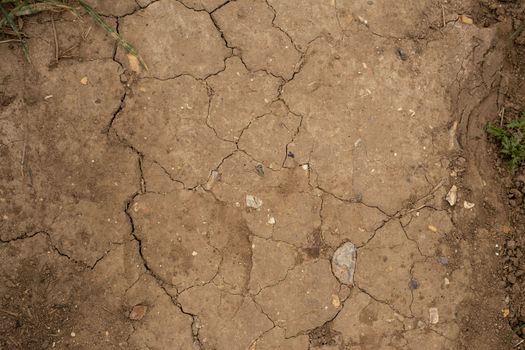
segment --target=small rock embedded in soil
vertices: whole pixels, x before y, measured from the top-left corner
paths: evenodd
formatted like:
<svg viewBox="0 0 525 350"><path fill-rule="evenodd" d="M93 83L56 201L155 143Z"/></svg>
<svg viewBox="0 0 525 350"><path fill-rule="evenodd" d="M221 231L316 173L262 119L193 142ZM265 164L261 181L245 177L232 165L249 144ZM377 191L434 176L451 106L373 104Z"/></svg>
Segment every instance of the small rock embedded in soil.
<svg viewBox="0 0 525 350"><path fill-rule="evenodd" d="M472 209L475 205L476 204L466 201L464 201L464 208L467 209Z"/></svg>
<svg viewBox="0 0 525 350"><path fill-rule="evenodd" d="M214 170L213 170L208 181L205 185L205 189L207 190L211 190L215 184L219 181L220 177L220 173L218 171Z"/></svg>
<svg viewBox="0 0 525 350"><path fill-rule="evenodd" d="M418 282L415 278L411 278L411 280L409 282L409 289L414 290L418 288L419 287L419 283Z"/></svg>
<svg viewBox="0 0 525 350"><path fill-rule="evenodd" d="M341 305L340 300L338 296L338 295L333 294L335 295L332 295L332 305L336 308L337 308Z"/></svg>
<svg viewBox="0 0 525 350"><path fill-rule="evenodd" d="M147 311L147 306L143 305L135 305L130 313L129 318L136 321L141 320L145 315Z"/></svg>
<svg viewBox="0 0 525 350"><path fill-rule="evenodd" d="M409 58L407 53L403 50L401 48L397 48L396 51L397 54L400 59L404 61L408 60L408 58Z"/></svg>
<svg viewBox="0 0 525 350"><path fill-rule="evenodd" d="M470 17L465 15L461 15L460 18L461 22L465 24L472 25L473 23L473 19Z"/></svg>
<svg viewBox="0 0 525 350"><path fill-rule="evenodd" d="M434 307L433 308L429 308L429 320L430 324L437 324L439 321L439 316L438 309Z"/></svg>
<svg viewBox="0 0 525 350"><path fill-rule="evenodd" d="M332 260L332 271L335 276L341 283L349 285L353 285L353 281L356 263L357 253L354 244L350 242L346 242L337 249L334 253Z"/></svg>
<svg viewBox="0 0 525 350"><path fill-rule="evenodd" d="M263 175L264 177L264 166L261 164L257 164L255 167L257 174L262 177Z"/></svg>
<svg viewBox="0 0 525 350"><path fill-rule="evenodd" d="M448 265L449 261L447 257L445 256L440 256L436 258L439 263L443 265Z"/></svg>
<svg viewBox="0 0 525 350"><path fill-rule="evenodd" d="M127 54L128 62L130 68L132 72L140 73L140 63L136 55L131 54Z"/></svg>
<svg viewBox="0 0 525 350"><path fill-rule="evenodd" d="M450 189L446 196L446 201L451 205L449 206L453 206L456 204L457 200L457 186L453 185Z"/></svg>
<svg viewBox="0 0 525 350"><path fill-rule="evenodd" d="M263 203L263 201L255 196L251 195L246 195L246 205L251 208L258 209L262 207Z"/></svg>

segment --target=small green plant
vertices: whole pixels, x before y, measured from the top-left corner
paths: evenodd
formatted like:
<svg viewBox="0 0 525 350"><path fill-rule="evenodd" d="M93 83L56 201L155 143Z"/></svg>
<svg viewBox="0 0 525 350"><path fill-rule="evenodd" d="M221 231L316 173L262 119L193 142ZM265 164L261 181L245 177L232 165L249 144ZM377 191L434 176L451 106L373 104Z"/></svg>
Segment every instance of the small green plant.
<svg viewBox="0 0 525 350"><path fill-rule="evenodd" d="M500 147L500 151L504 158L508 160L510 169L513 172L525 159L525 113L522 113L520 118L510 122L500 127L494 126L490 124L487 127L487 132L495 138L499 143Z"/></svg>
<svg viewBox="0 0 525 350"><path fill-rule="evenodd" d="M19 26L18 18L43 12L57 12L67 10L78 15L78 8L83 8L94 21L100 26L120 45L130 54L136 57L142 66L147 70L147 66L134 46L125 40L84 0L0 0L0 35L16 38L7 41L18 41L21 45L26 59L30 61L29 52L26 41L26 37ZM76 2L77 6L74 6Z"/></svg>

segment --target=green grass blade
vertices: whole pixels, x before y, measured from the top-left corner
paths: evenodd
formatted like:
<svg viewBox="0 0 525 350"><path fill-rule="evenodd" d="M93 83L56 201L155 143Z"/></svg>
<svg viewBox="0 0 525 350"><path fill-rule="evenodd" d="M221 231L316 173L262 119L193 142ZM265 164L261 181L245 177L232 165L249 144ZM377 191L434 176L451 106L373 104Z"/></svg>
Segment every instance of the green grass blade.
<svg viewBox="0 0 525 350"><path fill-rule="evenodd" d="M137 58L142 66L143 66L145 70L149 70L146 64L142 58L139 54L137 49L132 45L121 37L112 27L108 25L100 15L88 4L83 0L79 0L79 2L92 18L98 24L107 32L111 35L111 37L129 53Z"/></svg>
<svg viewBox="0 0 525 350"><path fill-rule="evenodd" d="M3 16L8 25L10 26L13 31L20 41L22 46L23 51L27 61L30 62L30 60L29 51L26 43L21 33L18 28L17 24L14 22L12 14L7 12L7 10L0 3L0 12Z"/></svg>
<svg viewBox="0 0 525 350"><path fill-rule="evenodd" d="M73 10L73 8L67 5L54 1L46 1L48 2L37 3L24 5L12 11L11 14L16 17L19 16L33 15L34 14L46 11L54 11L58 9Z"/></svg>
<svg viewBox="0 0 525 350"><path fill-rule="evenodd" d="M489 124L486 129L489 134L497 138L498 140L502 140L504 137L508 137L510 135L504 129L497 127L493 126Z"/></svg>

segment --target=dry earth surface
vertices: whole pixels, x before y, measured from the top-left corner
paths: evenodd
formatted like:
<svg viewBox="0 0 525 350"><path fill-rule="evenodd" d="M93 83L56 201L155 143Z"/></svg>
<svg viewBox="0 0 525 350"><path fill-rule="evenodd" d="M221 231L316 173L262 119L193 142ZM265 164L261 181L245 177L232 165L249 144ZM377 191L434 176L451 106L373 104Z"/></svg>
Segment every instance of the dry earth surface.
<svg viewBox="0 0 525 350"><path fill-rule="evenodd" d="M511 25L508 20L493 20L477 1L422 1L276 0L130 0L91 2L124 37L137 46L150 69L134 72L125 53L88 19L55 13L56 43L49 13L24 20L32 62L26 63L17 45L0 45L0 349L240 349L253 350L512 349L519 341L504 316L508 301L500 282L498 249L502 244L501 231L510 223L500 199L498 176L494 176L483 126L498 113L505 59ZM453 184L459 189L454 207L444 199ZM331 261L340 257L343 264L356 262L354 275Z"/></svg>

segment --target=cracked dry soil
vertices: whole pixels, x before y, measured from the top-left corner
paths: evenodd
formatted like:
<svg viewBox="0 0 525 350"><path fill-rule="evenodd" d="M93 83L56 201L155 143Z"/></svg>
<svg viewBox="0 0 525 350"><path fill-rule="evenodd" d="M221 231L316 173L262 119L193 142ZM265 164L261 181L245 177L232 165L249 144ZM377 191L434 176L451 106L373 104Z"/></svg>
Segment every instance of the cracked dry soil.
<svg viewBox="0 0 525 350"><path fill-rule="evenodd" d="M478 117L490 109L501 78L503 24L486 27L461 23L457 14L476 12L476 1L397 1L394 8L386 1L168 0L91 1L125 38L137 45L150 70L131 74L125 53L90 22L64 13L55 19L61 58L55 63L52 28L47 14L28 18L25 24L33 64L26 64L17 46L0 45L0 349L326 349L510 349L512 333L499 315L500 291L491 287L496 262L487 242L474 235L478 218L488 215L481 206L484 184L472 159L483 125ZM340 283L331 270L333 252L348 241L358 249L353 286ZM453 208L443 199L452 184L460 186L460 203ZM247 206L246 196L255 196L258 209ZM463 199L479 204L471 210L462 208Z"/></svg>

